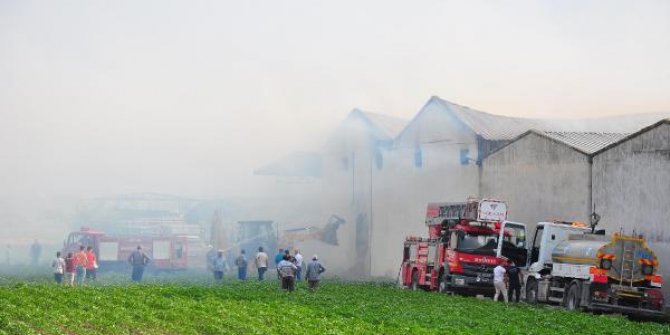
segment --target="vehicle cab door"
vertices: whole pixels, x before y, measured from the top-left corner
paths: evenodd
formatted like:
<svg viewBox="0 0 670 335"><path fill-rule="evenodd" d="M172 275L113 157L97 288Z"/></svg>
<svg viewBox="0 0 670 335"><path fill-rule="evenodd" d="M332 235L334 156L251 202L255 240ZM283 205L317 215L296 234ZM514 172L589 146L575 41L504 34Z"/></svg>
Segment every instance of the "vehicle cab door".
<svg viewBox="0 0 670 335"><path fill-rule="evenodd" d="M503 221L500 227L500 229L496 254L497 257L504 257L514 262L519 267L525 267L528 259L527 238L527 231L526 224L517 222L507 221Z"/></svg>

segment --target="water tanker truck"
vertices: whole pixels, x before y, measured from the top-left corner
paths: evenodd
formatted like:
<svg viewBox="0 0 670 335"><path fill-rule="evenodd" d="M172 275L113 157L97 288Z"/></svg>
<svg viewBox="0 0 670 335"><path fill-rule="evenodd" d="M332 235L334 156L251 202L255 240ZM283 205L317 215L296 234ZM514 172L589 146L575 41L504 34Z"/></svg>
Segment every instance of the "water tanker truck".
<svg viewBox="0 0 670 335"><path fill-rule="evenodd" d="M655 254L647 245L642 236L628 236L621 234L605 235L603 231L597 233L582 223L540 222L537 226L529 252L528 266L522 270L526 301L530 303L558 303L570 310L580 309L603 312L611 312L639 316L663 316L664 299L661 292L662 278L658 273L658 260Z"/></svg>

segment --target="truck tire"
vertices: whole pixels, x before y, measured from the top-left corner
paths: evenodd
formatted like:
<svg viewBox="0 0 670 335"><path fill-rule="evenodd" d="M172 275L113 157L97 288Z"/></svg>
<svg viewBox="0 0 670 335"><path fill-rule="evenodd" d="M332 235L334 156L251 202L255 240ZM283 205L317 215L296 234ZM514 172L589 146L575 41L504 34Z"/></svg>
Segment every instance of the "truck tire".
<svg viewBox="0 0 670 335"><path fill-rule="evenodd" d="M563 304L566 309L572 311L576 310L580 308L581 286L579 282L574 279L569 285L567 291L565 295L564 302Z"/></svg>
<svg viewBox="0 0 670 335"><path fill-rule="evenodd" d="M529 279L526 285L526 302L529 304L536 304L538 300L537 296L538 290L538 284L536 280L534 279Z"/></svg>
<svg viewBox="0 0 670 335"><path fill-rule="evenodd" d="M411 290L415 291L418 290L419 285L418 284L418 272L415 268L412 272L411 282L410 286Z"/></svg>

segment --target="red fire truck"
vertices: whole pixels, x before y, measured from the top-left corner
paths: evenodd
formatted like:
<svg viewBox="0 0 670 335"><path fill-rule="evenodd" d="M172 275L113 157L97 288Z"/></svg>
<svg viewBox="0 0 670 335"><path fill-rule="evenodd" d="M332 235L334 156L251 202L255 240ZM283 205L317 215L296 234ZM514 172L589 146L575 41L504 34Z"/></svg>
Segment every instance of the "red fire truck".
<svg viewBox="0 0 670 335"><path fill-rule="evenodd" d="M527 256L525 229L525 224L507 221L507 207L505 202L491 199L470 199L461 203L430 203L427 208L426 223L429 233L428 238L409 236L404 243L403 261L401 270L402 284L413 289L421 288L446 292L476 293L489 294L493 292L493 268L499 264L506 265L512 260L519 264L525 264Z"/></svg>
<svg viewBox="0 0 670 335"><path fill-rule="evenodd" d="M137 245L142 246L143 250L151 259L150 267L154 270L180 270L196 268L205 268L206 262L206 247L199 236L195 235L167 232L138 234L108 235L101 231L97 231L83 226L80 231L71 232L64 244L63 251L65 256L69 252L77 252L80 246L86 247L91 246L96 254L97 262L101 270L118 270L127 266L130 253L137 249Z"/></svg>

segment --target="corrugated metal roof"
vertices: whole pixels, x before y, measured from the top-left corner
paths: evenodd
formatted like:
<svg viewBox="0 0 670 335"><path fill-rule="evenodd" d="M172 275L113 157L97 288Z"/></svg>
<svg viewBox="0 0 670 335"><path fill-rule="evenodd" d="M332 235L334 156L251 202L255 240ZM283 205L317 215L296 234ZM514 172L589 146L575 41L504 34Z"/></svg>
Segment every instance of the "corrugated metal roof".
<svg viewBox="0 0 670 335"><path fill-rule="evenodd" d="M624 138L630 134L622 133L607 133L585 132L542 132L540 133L550 138L563 143L587 154L591 154L603 148Z"/></svg>
<svg viewBox="0 0 670 335"><path fill-rule="evenodd" d="M447 101L437 97L432 97L440 102L446 111L450 112L454 115L474 132L485 139L492 140L511 140L529 130L534 129L546 132L601 133L624 134L632 133L657 122L662 119L670 117L670 113L635 114L609 117L582 119L542 119L511 117L492 114L476 110Z"/></svg>

